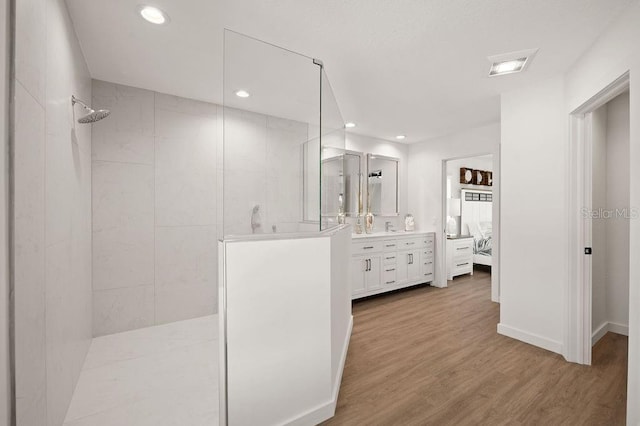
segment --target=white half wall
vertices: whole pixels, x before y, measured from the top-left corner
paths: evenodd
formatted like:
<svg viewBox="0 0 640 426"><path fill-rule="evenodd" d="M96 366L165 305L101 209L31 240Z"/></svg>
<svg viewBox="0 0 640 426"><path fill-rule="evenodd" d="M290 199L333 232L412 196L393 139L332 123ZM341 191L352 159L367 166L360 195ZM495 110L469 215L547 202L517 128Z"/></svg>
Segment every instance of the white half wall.
<svg viewBox="0 0 640 426"><path fill-rule="evenodd" d="M224 241L220 243L221 293L221 337L227 342L221 344L221 424L244 425L318 424L334 415L352 325L350 287L350 227L346 227L317 235L274 240L252 238L248 240Z"/></svg>
<svg viewBox="0 0 640 426"><path fill-rule="evenodd" d="M457 133L414 144L409 146L408 182L408 211L415 216L417 229L422 232L436 232L436 258L444 259L444 228L442 199L443 201L443 160L486 154L493 154L494 164L499 164L500 130L500 123L494 123ZM495 167L494 172L494 212L500 212L500 167ZM492 289L499 289L498 274L499 266L496 261L500 258L500 248L494 244L493 253L493 260ZM443 261L436 261L436 279L435 286L446 287L446 280L445 265ZM494 239L499 240L499 227L496 223L500 216L494 213ZM497 292L492 291L492 299L497 301Z"/></svg>

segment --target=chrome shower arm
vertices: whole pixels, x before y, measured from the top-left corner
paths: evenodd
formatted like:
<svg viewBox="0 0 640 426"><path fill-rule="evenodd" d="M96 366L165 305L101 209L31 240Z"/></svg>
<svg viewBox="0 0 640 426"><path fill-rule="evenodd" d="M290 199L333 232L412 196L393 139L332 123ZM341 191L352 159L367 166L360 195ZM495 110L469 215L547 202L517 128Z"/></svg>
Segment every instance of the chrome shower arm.
<svg viewBox="0 0 640 426"><path fill-rule="evenodd" d="M93 109L87 106L84 102L72 95L72 106L76 104L76 103L82 106L85 110L92 111L93 111Z"/></svg>

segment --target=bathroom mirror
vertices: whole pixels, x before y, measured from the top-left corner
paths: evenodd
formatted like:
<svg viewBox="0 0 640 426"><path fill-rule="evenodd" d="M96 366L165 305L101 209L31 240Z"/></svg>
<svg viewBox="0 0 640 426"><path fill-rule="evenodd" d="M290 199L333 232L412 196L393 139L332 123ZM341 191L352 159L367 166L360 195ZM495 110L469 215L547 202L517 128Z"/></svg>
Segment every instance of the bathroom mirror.
<svg viewBox="0 0 640 426"><path fill-rule="evenodd" d="M363 154L355 151L346 151L344 154L326 159L322 161L323 173L323 204L325 208L324 216L337 216L340 210L341 202L346 216L356 216L358 212L358 203L361 168L361 159Z"/></svg>
<svg viewBox="0 0 640 426"><path fill-rule="evenodd" d="M398 188L398 164L400 159L371 154L367 154L367 189L368 193L366 210L369 209L374 215L383 216L397 216L399 213Z"/></svg>

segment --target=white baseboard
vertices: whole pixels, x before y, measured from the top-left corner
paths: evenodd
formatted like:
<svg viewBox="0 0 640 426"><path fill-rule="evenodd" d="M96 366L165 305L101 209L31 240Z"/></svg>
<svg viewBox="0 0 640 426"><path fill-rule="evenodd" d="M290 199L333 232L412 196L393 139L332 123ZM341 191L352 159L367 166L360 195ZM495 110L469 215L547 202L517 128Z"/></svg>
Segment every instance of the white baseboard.
<svg viewBox="0 0 640 426"><path fill-rule="evenodd" d="M618 334L626 336L629 336L628 325L618 324L620 323L609 322L609 331Z"/></svg>
<svg viewBox="0 0 640 426"><path fill-rule="evenodd" d="M562 342L556 341L506 325L500 322L497 327L497 332L502 335L513 338L540 348L548 350L555 353L562 354Z"/></svg>
<svg viewBox="0 0 640 426"><path fill-rule="evenodd" d="M596 344L609 330L609 322L605 322L599 326L592 334L592 346Z"/></svg>
<svg viewBox="0 0 640 426"><path fill-rule="evenodd" d="M628 330L628 325L625 325L613 322L605 322L593 332L592 337L592 346L596 344L607 332L610 332L622 335L627 336L629 335Z"/></svg>
<svg viewBox="0 0 640 426"><path fill-rule="evenodd" d="M334 381L331 400L309 411L294 419L285 422L286 425L291 426L300 426L318 424L334 416L336 407L344 369L349 345L353 327L353 316L351 316L343 345L339 367L337 371L337 375Z"/></svg>

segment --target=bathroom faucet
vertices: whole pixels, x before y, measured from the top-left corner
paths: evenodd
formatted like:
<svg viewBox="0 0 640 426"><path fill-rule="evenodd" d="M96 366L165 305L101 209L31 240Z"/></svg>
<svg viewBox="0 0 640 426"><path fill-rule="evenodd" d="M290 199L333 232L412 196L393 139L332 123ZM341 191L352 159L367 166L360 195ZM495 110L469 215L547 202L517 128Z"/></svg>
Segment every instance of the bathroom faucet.
<svg viewBox="0 0 640 426"><path fill-rule="evenodd" d="M393 227L392 223L390 221L386 221L385 224L385 232L389 232Z"/></svg>

